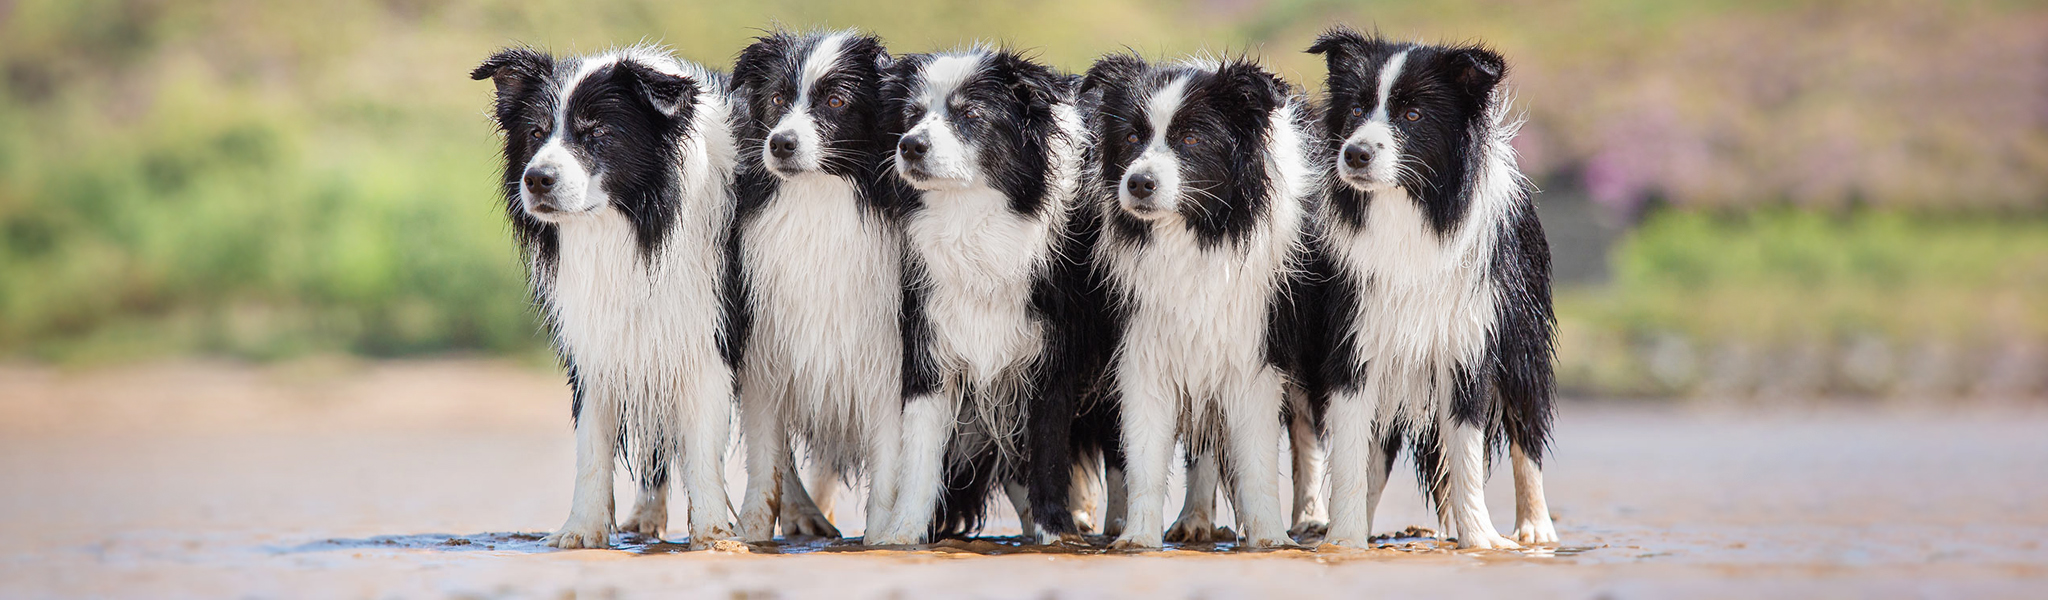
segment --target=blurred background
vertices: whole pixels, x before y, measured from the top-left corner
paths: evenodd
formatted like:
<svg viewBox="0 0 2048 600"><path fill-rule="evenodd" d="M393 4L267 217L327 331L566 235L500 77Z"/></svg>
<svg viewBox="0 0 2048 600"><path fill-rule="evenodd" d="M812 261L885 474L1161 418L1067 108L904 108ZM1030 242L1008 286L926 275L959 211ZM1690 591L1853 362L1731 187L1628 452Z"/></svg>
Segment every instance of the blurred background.
<svg viewBox="0 0 2048 600"><path fill-rule="evenodd" d="M1843 397L1889 402L2041 398L2048 390L2048 4L2016 1L1810 2L1603 0L1544 2L1253 0L1032 0L992 3L915 0L800 2L393 0L348 3L229 0L0 0L0 361L91 366L194 356L263 362L315 357L497 356L551 368L493 186L499 143L484 113L492 90L465 75L495 48L520 43L573 53L644 41L666 44L692 60L721 66L768 24L872 28L903 53L1000 40L1073 72L1125 46L1156 57L1194 52L1252 53L1314 93L1323 67L1301 51L1325 27L1341 23L1420 41L1484 40L1509 56L1517 103L1530 120L1517 144L1539 196L1557 262L1562 384L1575 397L1708 398L1733 403Z"/></svg>

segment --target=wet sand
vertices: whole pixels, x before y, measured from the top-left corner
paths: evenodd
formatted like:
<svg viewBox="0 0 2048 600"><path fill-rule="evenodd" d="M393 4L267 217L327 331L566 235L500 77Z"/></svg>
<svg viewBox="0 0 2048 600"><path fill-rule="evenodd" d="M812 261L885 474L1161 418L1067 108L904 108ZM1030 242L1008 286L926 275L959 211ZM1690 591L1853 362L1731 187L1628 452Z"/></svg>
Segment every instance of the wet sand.
<svg viewBox="0 0 2048 600"><path fill-rule="evenodd" d="M564 389L547 371L492 361L442 360L386 363L319 360L272 366L182 362L75 371L15 364L0 371L0 597L561 597L1108 598L1147 595L1188 598L1514 595L1526 597L2031 597L2048 581L2048 410L2041 407L1821 406L1736 409L1580 402L1563 406L1547 479L1563 546L1527 552L1450 551L1425 538L1400 538L1366 552L1232 552L1227 545L1128 555L1045 551L1002 539L883 551L812 539L710 552L684 552L682 522L671 522L667 541L620 539L617 550L553 552L535 541L566 515L573 459ZM1377 521L1382 533L1435 525L1409 477L1396 475ZM1496 524L1505 528L1513 513L1508 473L1498 468L1488 492ZM859 533L858 496L842 491L838 521L849 534ZM1015 520L1004 506L989 534L1015 534Z"/></svg>

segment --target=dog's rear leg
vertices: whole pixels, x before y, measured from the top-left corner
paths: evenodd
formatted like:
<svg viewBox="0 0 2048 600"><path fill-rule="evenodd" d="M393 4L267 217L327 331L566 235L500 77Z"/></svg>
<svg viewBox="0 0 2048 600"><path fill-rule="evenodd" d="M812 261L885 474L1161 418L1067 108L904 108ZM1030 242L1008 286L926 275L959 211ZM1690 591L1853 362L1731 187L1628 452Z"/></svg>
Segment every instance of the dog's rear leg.
<svg viewBox="0 0 2048 600"><path fill-rule="evenodd" d="M1510 444L1510 449L1516 494L1517 525L1513 535L1515 540L1523 544L1554 544L1558 542L1558 537L1548 509L1543 486L1543 478L1540 465L1518 444Z"/></svg>
<svg viewBox="0 0 2048 600"><path fill-rule="evenodd" d="M1293 525L1288 533L1297 539L1324 536L1328 530L1328 513L1324 489L1326 459L1324 447L1306 413L1307 409L1304 405L1290 412L1289 433L1291 444L1293 503Z"/></svg>
<svg viewBox="0 0 2048 600"><path fill-rule="evenodd" d="M1165 534L1165 541L1186 544L1212 543L1222 541L1215 525L1217 491L1220 475L1218 462L1214 450L1198 450L1196 443L1188 443L1187 448L1186 473L1186 493L1181 513Z"/></svg>
<svg viewBox="0 0 2048 600"><path fill-rule="evenodd" d="M783 535L817 537L836 539L842 534L834 527L829 518L815 503L800 476L792 449L785 453L783 465L779 470L782 479L783 501L779 517ZM828 484L836 487L837 483L835 476Z"/></svg>

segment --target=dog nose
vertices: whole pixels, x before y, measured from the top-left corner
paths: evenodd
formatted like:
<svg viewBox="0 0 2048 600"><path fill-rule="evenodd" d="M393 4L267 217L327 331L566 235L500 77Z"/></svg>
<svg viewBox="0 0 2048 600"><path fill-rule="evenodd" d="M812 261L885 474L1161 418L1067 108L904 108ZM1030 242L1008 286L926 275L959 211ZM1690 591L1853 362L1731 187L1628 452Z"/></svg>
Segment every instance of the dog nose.
<svg viewBox="0 0 2048 600"><path fill-rule="evenodd" d="M1131 174L1126 180L1125 187L1131 196L1141 199L1148 198L1156 192L1158 186L1155 178L1148 173L1140 173Z"/></svg>
<svg viewBox="0 0 2048 600"><path fill-rule="evenodd" d="M1366 147L1356 144L1345 145L1342 153L1344 164L1351 170L1364 170L1371 162L1371 153Z"/></svg>
<svg viewBox="0 0 2048 600"><path fill-rule="evenodd" d="M558 172L555 167L543 165L530 166L524 173L523 178L524 185L528 191L536 195L547 195L558 180Z"/></svg>
<svg viewBox="0 0 2048 600"><path fill-rule="evenodd" d="M772 135L768 141L769 149L772 156L779 159L788 159L796 153L798 142L797 137L791 132L782 132Z"/></svg>
<svg viewBox="0 0 2048 600"><path fill-rule="evenodd" d="M910 160L918 160L925 156L930 149L929 138L925 135L921 133L905 136L899 143L899 151L903 158Z"/></svg>

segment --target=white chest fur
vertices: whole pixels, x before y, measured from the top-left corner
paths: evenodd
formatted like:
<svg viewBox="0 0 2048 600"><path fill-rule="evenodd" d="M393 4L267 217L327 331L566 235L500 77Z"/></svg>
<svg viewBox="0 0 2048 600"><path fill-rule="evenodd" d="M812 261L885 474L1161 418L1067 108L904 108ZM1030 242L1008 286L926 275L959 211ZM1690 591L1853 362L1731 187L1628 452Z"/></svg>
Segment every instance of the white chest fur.
<svg viewBox="0 0 2048 600"><path fill-rule="evenodd" d="M1150 239L1139 248L1109 252L1105 263L1128 314L1119 358L1122 368L1177 389L1187 399L1216 397L1230 385L1270 367L1265 360L1269 313L1283 269L1287 268L1294 236L1275 234L1280 222L1261 227L1244 246L1201 247L1193 234L1180 227L1156 227ZM1286 207L1274 215L1290 232L1298 223L1298 211Z"/></svg>
<svg viewBox="0 0 2048 600"><path fill-rule="evenodd" d="M790 409L835 415L836 420L852 419L856 401L899 389L894 375L900 370L900 240L889 223L861 208L857 190L843 178L820 174L787 179L742 231L742 252L754 320L747 361L750 379L770 374L783 378L799 401Z"/></svg>
<svg viewBox="0 0 2048 600"><path fill-rule="evenodd" d="M723 266L722 253L715 248L717 237L702 207L686 207L678 225L652 255L644 254L637 245L631 223L611 209L559 225L559 252L553 280L545 287L548 317L554 321L561 342L582 372L632 376L697 372L720 360L714 341L722 313L717 291Z"/></svg>
<svg viewBox="0 0 2048 600"><path fill-rule="evenodd" d="M906 223L907 243L923 264L926 282L925 315L932 327L931 351L940 365L963 370L971 382L986 388L1003 373L1034 358L1043 342L1042 325L1030 314L1032 283L1050 259L1055 220L1018 214L1008 209L1008 199L1001 193L983 186L965 190L925 192L924 207ZM1057 204L1044 211L1048 214L1061 214Z"/></svg>

